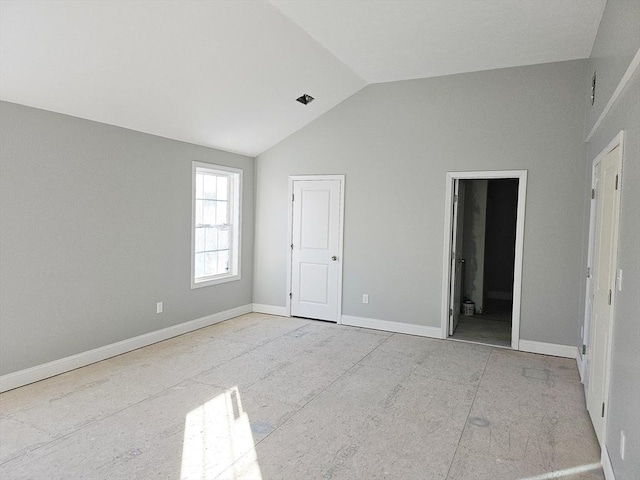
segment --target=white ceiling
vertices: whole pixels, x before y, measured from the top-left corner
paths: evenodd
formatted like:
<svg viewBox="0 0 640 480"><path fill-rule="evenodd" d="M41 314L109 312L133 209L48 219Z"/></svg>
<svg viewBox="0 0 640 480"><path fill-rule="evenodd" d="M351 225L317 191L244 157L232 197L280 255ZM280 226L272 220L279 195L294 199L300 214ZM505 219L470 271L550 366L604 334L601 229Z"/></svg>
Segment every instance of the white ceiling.
<svg viewBox="0 0 640 480"><path fill-rule="evenodd" d="M399 80L589 57L606 0L486 0L358 1L354 0L288 1L138 1L7 1L0 2L0 99L230 151L255 156L296 131L370 83ZM306 107L294 99L305 92L317 99Z"/></svg>
<svg viewBox="0 0 640 480"><path fill-rule="evenodd" d="M181 1L83 1L0 2L0 98L6 100L172 138L254 156L291 134L363 87L365 82L267 2ZM294 100L304 92L318 99L305 107Z"/></svg>
<svg viewBox="0 0 640 480"><path fill-rule="evenodd" d="M607 0L435 0L407 1L335 0L270 0L276 7L369 83L376 83L439 76L459 73L584 58L589 57L604 8Z"/></svg>

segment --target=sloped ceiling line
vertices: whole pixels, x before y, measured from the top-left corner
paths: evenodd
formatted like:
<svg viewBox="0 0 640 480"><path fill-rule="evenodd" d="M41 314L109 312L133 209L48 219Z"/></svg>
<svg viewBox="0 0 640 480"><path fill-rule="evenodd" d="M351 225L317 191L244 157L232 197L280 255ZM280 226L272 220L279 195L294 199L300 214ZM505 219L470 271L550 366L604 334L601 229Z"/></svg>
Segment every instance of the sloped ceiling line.
<svg viewBox="0 0 640 480"><path fill-rule="evenodd" d="M606 0L480 0L365 1L359 0L289 1L283 0L227 1L159 0L152 2L121 0L90 2L37 0L33 1L7 0L0 2L0 99L255 157L337 105L368 84L588 57ZM305 92L316 99L305 106L294 100Z"/></svg>

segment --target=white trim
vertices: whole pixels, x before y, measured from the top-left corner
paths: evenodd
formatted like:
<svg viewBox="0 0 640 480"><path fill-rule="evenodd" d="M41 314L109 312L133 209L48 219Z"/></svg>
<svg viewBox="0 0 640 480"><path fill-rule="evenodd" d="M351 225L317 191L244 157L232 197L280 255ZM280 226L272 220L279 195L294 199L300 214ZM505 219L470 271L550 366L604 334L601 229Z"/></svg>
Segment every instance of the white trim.
<svg viewBox="0 0 640 480"><path fill-rule="evenodd" d="M520 317L522 286L522 270L524 237L527 179L527 170L506 170L502 171L482 171L446 172L446 190L444 220L444 234L442 288L441 338L448 338L448 328L450 297L451 259L451 236L453 216L453 189L455 180L472 179L491 179L514 178L519 179L518 192L514 270L511 348L519 350L520 334Z"/></svg>
<svg viewBox="0 0 640 480"><path fill-rule="evenodd" d="M601 445L601 462L603 469L604 475L606 480L615 480L615 476L612 464L605 444Z"/></svg>
<svg viewBox="0 0 640 480"><path fill-rule="evenodd" d="M441 304L442 306L441 319L441 338L447 338L449 333L449 320L450 294L451 280L450 282L451 268L452 232L453 224L453 209L454 179L447 174L446 180L445 193L444 230L443 236L444 242L443 252L442 273L443 284L442 282Z"/></svg>
<svg viewBox="0 0 640 480"><path fill-rule="evenodd" d="M385 331L389 332L406 334L432 338L442 339L441 329L437 327L426 326L392 321L353 316L343 315L340 322L342 325L366 328Z"/></svg>
<svg viewBox="0 0 640 480"><path fill-rule="evenodd" d="M344 257L344 228L345 192L346 176L343 174L325 175L312 175L289 175L287 204L288 218L287 229L288 233L287 252L287 276L285 297L286 307L286 314L283 316L291 316L291 301L290 294L292 291L292 252L290 246L293 242L293 203L292 199L294 186L294 181L312 181L335 180L340 181L340 217L339 250L338 257L340 260L340 266L338 278L337 321L340 325L342 317L342 293Z"/></svg>
<svg viewBox="0 0 640 480"><path fill-rule="evenodd" d="M286 258L287 262L286 267L286 285L285 300L286 316L291 316L291 304L292 282L292 251L290 246L293 242L293 203L292 199L293 195L293 182L295 177L289 176L288 184L287 211L287 245L282 247L286 249Z"/></svg>
<svg viewBox="0 0 640 480"><path fill-rule="evenodd" d="M241 259L242 225L243 170L238 168L196 161L192 161L192 181L191 198L192 202L191 219L191 255L190 259L191 267L191 289L201 288L228 282L236 281L241 279ZM229 187L228 197L233 207L230 213L233 217L231 227L236 231L232 234L229 259L232 267L230 273L217 275L209 278L195 281L195 195L196 173L199 168L230 174L231 183Z"/></svg>
<svg viewBox="0 0 640 480"><path fill-rule="evenodd" d="M601 162L601 161L606 155L612 151L619 145L621 146L621 155L623 154L622 149L624 145L624 130L621 130L607 145L598 155L593 161L593 166Z"/></svg>
<svg viewBox="0 0 640 480"><path fill-rule="evenodd" d="M524 240L527 179L527 171L523 171L519 182L518 199L518 205L516 225L516 237L514 267L513 307L512 322L512 348L519 349L520 333L520 316L522 288L522 276L523 262Z"/></svg>
<svg viewBox="0 0 640 480"><path fill-rule="evenodd" d="M626 71L612 95L589 133L585 138L585 142L589 142L613 106L631 78L640 65L640 50L639 48Z"/></svg>
<svg viewBox="0 0 640 480"><path fill-rule="evenodd" d="M575 346L556 344L520 339L520 348L519 350L527 352L561 357L577 359L578 357L578 348Z"/></svg>
<svg viewBox="0 0 640 480"><path fill-rule="evenodd" d="M266 314L279 316L290 317L288 310L286 306L278 306L262 304L257 304L253 303L253 312Z"/></svg>
<svg viewBox="0 0 640 480"><path fill-rule="evenodd" d="M238 316L252 312L252 305L249 304L165 328L77 354L16 372L0 376L0 392L2 392L16 388L57 375L82 367L174 337L218 323Z"/></svg>

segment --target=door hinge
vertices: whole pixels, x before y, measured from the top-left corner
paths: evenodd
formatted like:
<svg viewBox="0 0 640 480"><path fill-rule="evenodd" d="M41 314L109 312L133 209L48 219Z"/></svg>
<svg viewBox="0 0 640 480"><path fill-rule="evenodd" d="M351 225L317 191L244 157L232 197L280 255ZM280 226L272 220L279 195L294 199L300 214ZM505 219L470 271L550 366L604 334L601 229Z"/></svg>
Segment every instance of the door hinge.
<svg viewBox="0 0 640 480"><path fill-rule="evenodd" d="M582 349L582 354L585 355L586 353L586 345L583 344Z"/></svg>
<svg viewBox="0 0 640 480"><path fill-rule="evenodd" d="M592 188L591 193L591 199L595 199L595 190L596 189Z"/></svg>
<svg viewBox="0 0 640 480"><path fill-rule="evenodd" d="M620 175L616 174L615 181L615 190L618 190L619 180L619 176Z"/></svg>
<svg viewBox="0 0 640 480"><path fill-rule="evenodd" d="M604 417L605 409L605 404L603 401L602 406L601 417Z"/></svg>
<svg viewBox="0 0 640 480"><path fill-rule="evenodd" d="M292 298L292 294L290 291L289 295L290 299Z"/></svg>
<svg viewBox="0 0 640 480"><path fill-rule="evenodd" d="M293 193L292 195L292 202L294 202L294 198L295 196Z"/></svg>
<svg viewBox="0 0 640 480"><path fill-rule="evenodd" d="M453 316L453 309L450 308L449 311L449 315L452 316Z"/></svg>
<svg viewBox="0 0 640 480"><path fill-rule="evenodd" d="M612 291L613 290L609 289L608 300L608 304L611 305L612 301Z"/></svg>
<svg viewBox="0 0 640 480"><path fill-rule="evenodd" d="M291 250L295 249L294 248L294 244L292 242L291 246Z"/></svg>
<svg viewBox="0 0 640 480"><path fill-rule="evenodd" d="M587 278L590 278L591 276L591 268L589 267L587 267Z"/></svg>
<svg viewBox="0 0 640 480"><path fill-rule="evenodd" d="M453 195L454 203L458 202L458 194L455 194Z"/></svg>

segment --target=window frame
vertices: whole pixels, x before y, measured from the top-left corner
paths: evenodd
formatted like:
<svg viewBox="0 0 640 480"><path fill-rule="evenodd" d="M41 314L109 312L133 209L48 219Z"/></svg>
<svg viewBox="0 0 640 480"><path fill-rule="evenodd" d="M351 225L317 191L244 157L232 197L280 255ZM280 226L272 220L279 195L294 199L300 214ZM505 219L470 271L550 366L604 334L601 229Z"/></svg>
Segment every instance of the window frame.
<svg viewBox="0 0 640 480"><path fill-rule="evenodd" d="M197 161L192 161L191 213L191 289L199 288L234 281L241 280L242 208L243 170L237 168L221 165ZM229 242L229 257L230 269L227 273L195 278L196 231L196 176L199 170L206 170L215 175L225 175L229 177L229 223L231 231Z"/></svg>

